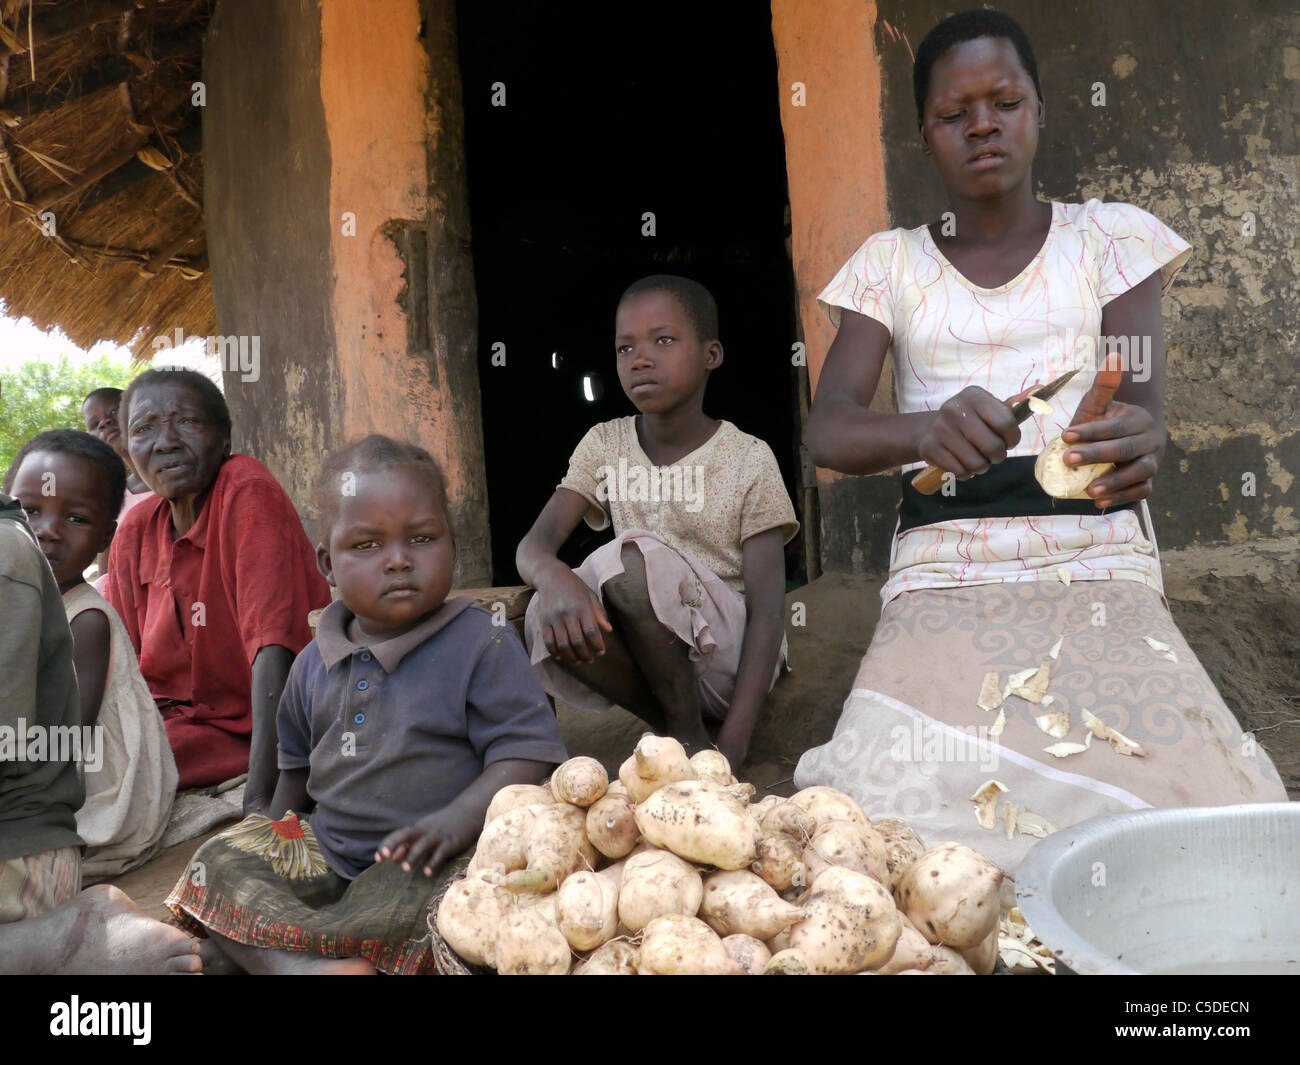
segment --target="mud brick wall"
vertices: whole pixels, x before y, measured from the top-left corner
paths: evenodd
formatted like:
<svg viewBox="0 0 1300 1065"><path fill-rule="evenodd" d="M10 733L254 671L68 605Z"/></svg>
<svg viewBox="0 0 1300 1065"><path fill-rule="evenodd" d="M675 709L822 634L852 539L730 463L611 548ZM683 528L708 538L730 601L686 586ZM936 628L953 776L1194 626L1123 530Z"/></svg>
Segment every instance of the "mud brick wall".
<svg viewBox="0 0 1300 1065"><path fill-rule="evenodd" d="M372 431L415 442L432 453L444 470L458 545L456 583L485 585L491 579L480 401L475 356L476 308L470 238L453 0L265 0L217 6L204 43L208 106L204 124L205 192L217 323L221 335L258 335L262 365L256 381L225 373L236 447L266 462L298 505L310 534L316 534L309 492L325 453Z"/></svg>

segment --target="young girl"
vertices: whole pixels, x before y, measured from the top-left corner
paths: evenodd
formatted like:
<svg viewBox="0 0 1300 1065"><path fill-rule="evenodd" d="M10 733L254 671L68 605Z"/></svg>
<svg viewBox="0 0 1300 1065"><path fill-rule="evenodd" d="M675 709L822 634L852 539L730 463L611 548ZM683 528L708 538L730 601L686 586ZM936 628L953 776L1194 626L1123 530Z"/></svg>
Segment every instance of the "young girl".
<svg viewBox="0 0 1300 1065"><path fill-rule="evenodd" d="M81 863L82 883L92 883L126 872L150 859L160 846L177 788L177 772L163 724L140 670L126 628L113 608L84 580L82 573L111 542L125 487L126 469L111 447L88 434L72 430L53 430L35 436L17 455L4 485L23 505L62 595L72 636L81 712L86 801L77 813L77 831L88 846Z"/></svg>
<svg viewBox="0 0 1300 1065"><path fill-rule="evenodd" d="M324 539L316 546L320 569L340 597L323 611L315 638L295 660L277 713L280 776L271 806L281 821L254 814L202 846L166 903L187 928L206 934L205 971L233 964L248 972L424 972L432 965L426 919L430 900L447 878L446 864L475 842L492 796L507 784L540 782L566 756L554 716L516 633L466 597L449 598L456 552L441 473L428 453L411 445L372 435L327 458L316 493Z"/></svg>
<svg viewBox="0 0 1300 1065"><path fill-rule="evenodd" d="M703 719L718 723L716 743L735 768L742 766L760 709L784 662L784 546L799 528L772 452L765 443L705 414L702 402L709 374L723 363L715 302L704 287L683 278L654 275L631 285L620 299L616 316L616 352L619 383L640 414L597 425L581 440L570 461L569 470L516 552L519 573L538 590L527 611L524 632L547 691L580 709L599 710L617 703L695 751L712 743ZM583 518L594 530L612 526L616 537L571 571L556 554Z"/></svg>
<svg viewBox="0 0 1300 1065"><path fill-rule="evenodd" d="M78 834L76 813L86 796L74 749L53 750L53 735L78 733L82 715L73 656L73 640L55 576L19 501L0 491L0 701L0 974L194 974L200 971L199 945L179 930L146 916L121 890L102 884L79 893L82 840ZM15 757L14 740L20 731L34 744L42 734L50 741L43 757ZM81 515L70 510L69 530L81 526ZM46 534L50 554L59 555L54 541ZM11 1001L7 1016L18 1015ZM113 513L107 499L103 510ZM54 485L45 477L47 492Z"/></svg>
<svg viewBox="0 0 1300 1065"><path fill-rule="evenodd" d="M1286 794L1267 755L1246 738L1174 625L1166 607L1146 503L1165 443L1160 295L1190 254L1189 245L1147 212L1123 203L1044 203L1035 197L1032 166L1044 111L1033 52L1018 24L998 12L972 10L939 23L917 50L914 81L921 142L947 188L954 223L887 231L869 238L819 297L839 329L822 373L808 425L807 441L818 465L859 475L904 467L904 495L881 618L831 743L806 753L795 774L796 785L827 784L850 791L872 815L904 809L926 839L965 841L1013 870L1033 837L979 828L967 799L996 774L1008 803L1063 826L1103 813L1144 807L1285 800ZM1033 480L1034 455L1063 432L1067 465L1115 463L1078 502L1048 498ZM1083 744L1085 712L1095 714L1144 747L1149 757L1120 757L1103 741L1061 760L1043 750L1059 738ZM1005 400L1078 365L1082 367L1045 413L1018 427ZM956 493L925 497L911 487L911 473L930 463L956 475ZM1051 703L1008 693L1010 674L1042 666ZM885 358L892 349L898 414L869 410ZM1035 718L1064 711L1070 731L1048 735ZM996 692L980 696L986 674L996 672Z"/></svg>

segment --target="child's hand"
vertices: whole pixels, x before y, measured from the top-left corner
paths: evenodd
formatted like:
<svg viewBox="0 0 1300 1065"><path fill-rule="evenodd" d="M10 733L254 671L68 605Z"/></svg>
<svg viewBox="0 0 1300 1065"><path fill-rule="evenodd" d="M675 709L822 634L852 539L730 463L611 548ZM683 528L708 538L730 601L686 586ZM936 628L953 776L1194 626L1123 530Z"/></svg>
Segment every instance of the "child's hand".
<svg viewBox="0 0 1300 1065"><path fill-rule="evenodd" d="M1097 506L1103 508L1140 500L1151 495L1164 435L1150 412L1143 406L1116 402L1113 398L1123 379L1118 356L1111 355L1081 402L1069 428L1062 434L1063 442L1072 446L1064 455L1064 462L1071 467L1086 464L1113 463L1117 468L1091 482L1087 490Z"/></svg>
<svg viewBox="0 0 1300 1065"><path fill-rule="evenodd" d="M376 864L383 861L400 862L405 872L410 872L422 863L425 876L433 876L444 863L464 850L475 837L478 824L472 823L464 812L449 807L420 820L415 825L394 831L385 838L375 855Z"/></svg>
<svg viewBox="0 0 1300 1065"><path fill-rule="evenodd" d="M920 458L930 464L952 473L961 481L985 472L994 464L1005 460L1009 450L1019 442L1021 433L1008 404L979 386L969 386L945 402L935 414L919 445Z"/></svg>
<svg viewBox="0 0 1300 1065"><path fill-rule="evenodd" d="M600 600L582 580L567 568L547 581L545 587L539 587L539 620L543 641L549 653L558 660L573 663L591 663L606 651L601 631L610 632L613 627Z"/></svg>

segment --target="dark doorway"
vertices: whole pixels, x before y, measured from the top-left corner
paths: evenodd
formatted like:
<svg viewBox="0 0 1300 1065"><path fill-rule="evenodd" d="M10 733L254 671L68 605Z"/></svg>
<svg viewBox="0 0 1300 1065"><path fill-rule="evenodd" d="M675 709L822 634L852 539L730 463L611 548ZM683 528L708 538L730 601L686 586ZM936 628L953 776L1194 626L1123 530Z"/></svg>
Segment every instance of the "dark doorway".
<svg viewBox="0 0 1300 1065"><path fill-rule="evenodd" d="M796 312L788 245L788 207L775 56L767 5L654 4L603 7L595 14L574 14L561 5L461 2L457 12L465 101L473 250L479 310L479 344L494 580L515 583L514 549L565 472L572 449L592 424L636 412L619 387L614 365L613 322L617 296L634 279L652 273L678 273L704 283L718 300L726 360L710 381L705 410L768 442L777 457L796 508L800 509L794 372L790 363ZM604 537L582 527L565 556L574 565ZM803 561L796 541L787 548L787 574L797 580ZM584 397L583 378L597 374L604 391L593 403ZM653 212L656 235L642 235L645 212Z"/></svg>

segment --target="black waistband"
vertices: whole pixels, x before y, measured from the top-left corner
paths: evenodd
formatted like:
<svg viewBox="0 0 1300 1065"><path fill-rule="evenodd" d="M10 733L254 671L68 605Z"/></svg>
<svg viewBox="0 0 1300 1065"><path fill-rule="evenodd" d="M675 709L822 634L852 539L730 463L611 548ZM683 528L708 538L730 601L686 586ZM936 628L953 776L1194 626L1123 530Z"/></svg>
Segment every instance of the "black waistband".
<svg viewBox="0 0 1300 1065"><path fill-rule="evenodd" d="M1091 500L1057 499L1046 494L1034 478L1033 469L1036 456L1012 457L967 480L952 482L954 493L947 496L942 489L929 497L918 492L910 484L920 469L902 474L902 495L899 532L926 525L952 520L995 517L1022 517L1102 513ZM1106 509L1106 513L1135 508L1134 502Z"/></svg>

